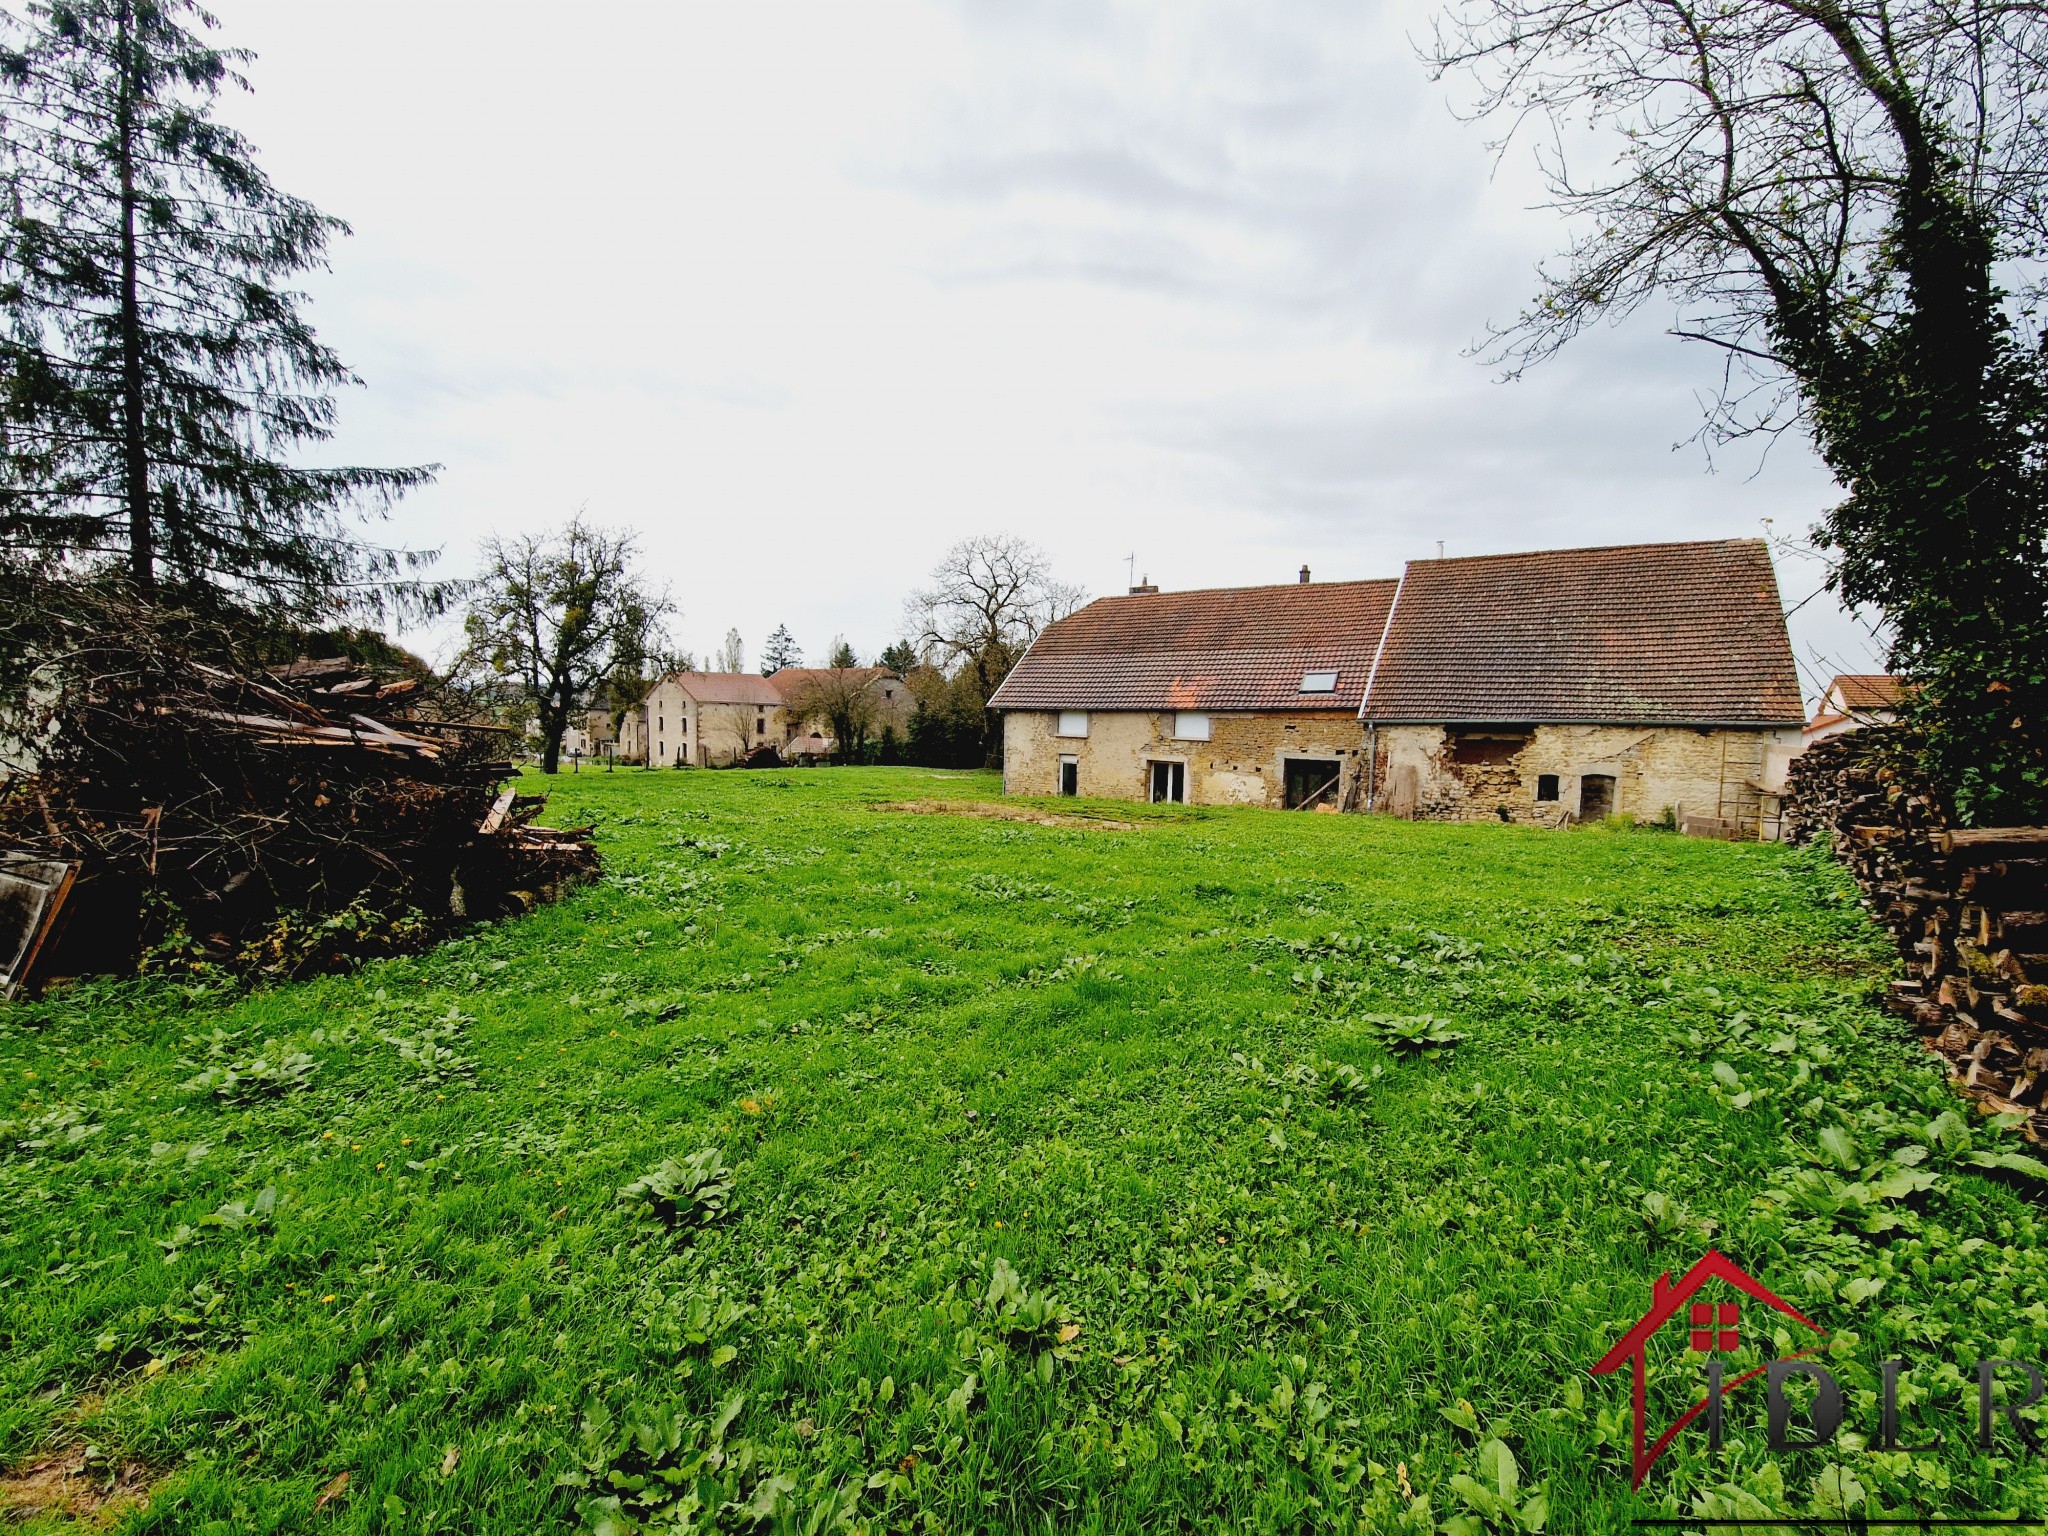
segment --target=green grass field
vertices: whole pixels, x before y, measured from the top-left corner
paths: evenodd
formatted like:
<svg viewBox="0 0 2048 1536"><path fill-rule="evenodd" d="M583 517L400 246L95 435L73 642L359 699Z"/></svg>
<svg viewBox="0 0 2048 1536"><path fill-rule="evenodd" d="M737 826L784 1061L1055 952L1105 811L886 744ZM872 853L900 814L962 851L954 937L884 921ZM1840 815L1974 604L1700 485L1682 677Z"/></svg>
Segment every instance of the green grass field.
<svg viewBox="0 0 2048 1536"><path fill-rule="evenodd" d="M80 1442L106 1477L156 1485L146 1513L107 1506L124 1529L161 1532L1182 1531L1612 1531L1644 1513L2044 1509L2041 1462L1973 1453L1975 1360L2041 1359L2048 1340L2048 1263L2011 1136L1963 1111L1906 1030L1872 1005L1887 959L1840 877L1819 855L1595 828L1570 832L1058 801L1074 826L877 809L883 801L995 799L993 777L881 769L783 773L623 772L556 779L549 821L596 823L611 877L565 902L414 959L251 995L163 981L82 987L0 1013L0 1464L21 1472ZM1653 1278L1717 1245L1830 1330L1854 1430L1874 1424L1875 1358L1906 1356L1908 1436L1944 1451L1765 1453L1759 1383L1732 1396L1725 1457L1690 1432L1631 1495L1626 1380L1585 1370L1646 1307ZM1702 1380L1680 1339L1657 1358L1653 1432ZM1765 1314L1748 1311L1735 1370L1756 1363Z"/></svg>

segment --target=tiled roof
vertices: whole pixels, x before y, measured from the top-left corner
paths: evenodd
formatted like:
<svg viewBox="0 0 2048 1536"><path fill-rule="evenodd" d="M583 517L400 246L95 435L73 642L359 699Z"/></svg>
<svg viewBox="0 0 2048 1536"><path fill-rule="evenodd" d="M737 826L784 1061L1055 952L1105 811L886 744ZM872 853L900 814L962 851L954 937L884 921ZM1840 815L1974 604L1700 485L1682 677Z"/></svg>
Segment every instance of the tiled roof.
<svg viewBox="0 0 2048 1536"><path fill-rule="evenodd" d="M1901 700L1902 684L1898 677L1887 674L1844 674L1834 677L1827 694L1848 711L1888 710L1896 708Z"/></svg>
<svg viewBox="0 0 2048 1536"><path fill-rule="evenodd" d="M1356 709L1396 583L1382 580L1130 595L1100 599L1046 629L990 700L996 709L1200 710ZM1336 672L1335 692L1303 694L1304 673Z"/></svg>
<svg viewBox="0 0 2048 1536"><path fill-rule="evenodd" d="M807 684L839 675L837 669L823 668L785 667L770 675L767 680L782 701L787 701ZM849 677L869 682L892 675L886 667L858 667L844 670Z"/></svg>
<svg viewBox="0 0 2048 1536"><path fill-rule="evenodd" d="M671 674L669 680L700 704L745 704L781 706L783 698L770 679L749 673L683 672Z"/></svg>
<svg viewBox="0 0 2048 1536"><path fill-rule="evenodd" d="M1362 719L1381 722L1749 723L1797 726L1804 711L1768 547L1757 539L1599 548L1410 562Z"/></svg>

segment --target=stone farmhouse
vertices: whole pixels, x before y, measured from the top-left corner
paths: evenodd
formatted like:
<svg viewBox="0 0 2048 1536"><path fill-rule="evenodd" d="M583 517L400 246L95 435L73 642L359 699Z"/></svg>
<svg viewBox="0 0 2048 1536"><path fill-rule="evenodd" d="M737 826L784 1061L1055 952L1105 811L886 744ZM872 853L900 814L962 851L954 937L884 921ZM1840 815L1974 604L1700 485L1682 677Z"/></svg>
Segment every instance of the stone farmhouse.
<svg viewBox="0 0 2048 1536"><path fill-rule="evenodd" d="M1754 837L1764 830L1763 776L1768 748L1797 744L1804 713L1773 569L1761 540L1614 547L1410 562L1399 580L1297 584L1175 593L1145 588L1093 603L1044 632L993 698L1004 722L1005 789L1017 793L1379 812L1432 819L1496 819L1547 825L1617 815L1652 821L1669 811L1697 831Z"/></svg>
<svg viewBox="0 0 2048 1536"><path fill-rule="evenodd" d="M832 675L829 669L785 668L767 677L749 673L678 672L665 675L619 723L616 750L621 761L662 766L722 767L743 760L768 747L783 761L819 760L835 749L824 722L801 717L797 709L809 684ZM850 669L850 675L863 680L875 699L877 733L885 723L904 734L911 705L907 685L885 668Z"/></svg>

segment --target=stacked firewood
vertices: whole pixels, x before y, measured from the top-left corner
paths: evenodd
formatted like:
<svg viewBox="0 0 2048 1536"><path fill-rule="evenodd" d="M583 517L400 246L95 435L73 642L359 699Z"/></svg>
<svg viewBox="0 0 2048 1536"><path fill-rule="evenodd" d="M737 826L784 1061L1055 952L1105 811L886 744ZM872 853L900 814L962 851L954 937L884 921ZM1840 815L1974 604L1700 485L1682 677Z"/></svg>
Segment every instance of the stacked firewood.
<svg viewBox="0 0 2048 1536"><path fill-rule="evenodd" d="M1928 1034L1930 1046L1947 1059L1958 1082L1989 1111L2025 1113L2035 1140L2048 1140L2048 828L1952 828L1938 800L1887 759L1885 732L1867 729L1818 743L1793 761L1788 789L1788 834L1797 842L1825 830L1865 895L1866 904L1900 949L1907 975L1891 984L1892 1001Z"/></svg>
<svg viewBox="0 0 2048 1536"><path fill-rule="evenodd" d="M508 733L490 723L448 718L420 706L418 678L378 679L345 660L302 661L267 671L206 663L175 652L145 647L97 654L55 692L31 734L36 760L0 790L0 855L24 867L64 862L76 868L55 942L42 946L39 967L48 976L186 961L287 975L336 968L370 956L424 947L459 923L525 910L596 874L599 861L587 833L537 825L544 800L509 788Z"/></svg>

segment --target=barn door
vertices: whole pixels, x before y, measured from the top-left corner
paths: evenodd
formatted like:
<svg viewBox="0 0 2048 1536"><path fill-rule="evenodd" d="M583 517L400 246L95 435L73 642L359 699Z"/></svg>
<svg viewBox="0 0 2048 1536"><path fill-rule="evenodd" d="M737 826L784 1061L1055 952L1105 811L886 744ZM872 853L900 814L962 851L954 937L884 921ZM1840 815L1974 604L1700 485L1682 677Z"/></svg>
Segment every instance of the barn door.
<svg viewBox="0 0 2048 1536"><path fill-rule="evenodd" d="M1603 820L1614 813L1615 778L1611 775L1590 774L1582 776L1579 814L1582 821Z"/></svg>
<svg viewBox="0 0 2048 1536"><path fill-rule="evenodd" d="M1334 759L1287 758L1284 762L1284 806L1290 810L1314 804L1336 805L1336 785L1341 773L1341 761Z"/></svg>

